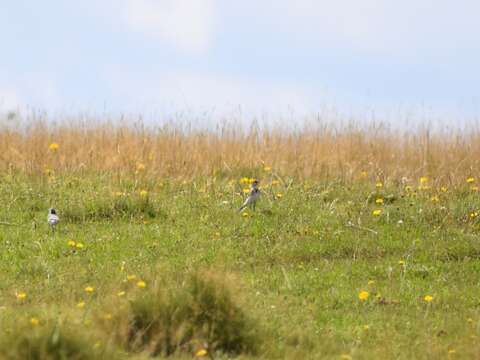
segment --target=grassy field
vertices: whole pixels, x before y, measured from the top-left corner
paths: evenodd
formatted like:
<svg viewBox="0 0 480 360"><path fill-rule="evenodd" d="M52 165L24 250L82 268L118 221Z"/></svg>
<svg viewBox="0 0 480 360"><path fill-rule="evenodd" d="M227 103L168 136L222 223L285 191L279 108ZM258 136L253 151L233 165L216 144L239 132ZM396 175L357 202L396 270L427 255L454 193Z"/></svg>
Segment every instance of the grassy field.
<svg viewBox="0 0 480 360"><path fill-rule="evenodd" d="M1 131L0 234L0 358L61 359L117 358L145 359L151 356L225 358L352 359L403 359L480 358L480 332L480 212L477 137L441 134L399 135L393 132L345 129L340 135L326 129L293 135L271 132L178 135L170 130L155 133L105 127L94 129L75 127L50 129L42 124L23 133L5 129ZM259 179L263 194L255 211L236 212L253 178ZM61 222L53 233L46 223L47 208L57 207Z"/></svg>

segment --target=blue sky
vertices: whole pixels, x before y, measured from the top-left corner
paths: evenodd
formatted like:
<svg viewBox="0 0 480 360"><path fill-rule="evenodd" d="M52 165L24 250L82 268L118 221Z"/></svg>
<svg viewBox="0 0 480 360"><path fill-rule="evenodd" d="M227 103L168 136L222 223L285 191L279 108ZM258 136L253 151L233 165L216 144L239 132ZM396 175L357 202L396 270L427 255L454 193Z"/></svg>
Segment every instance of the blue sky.
<svg viewBox="0 0 480 360"><path fill-rule="evenodd" d="M455 118L478 115L480 111L480 28L478 21L480 1L414 0L340 0L334 1L312 0L241 1L219 0L138 0L26 1L0 1L0 110L29 106L53 112L130 112L141 113L181 111L226 113L240 107L246 113L314 113L328 107L350 114L376 112L405 114L411 111Z"/></svg>

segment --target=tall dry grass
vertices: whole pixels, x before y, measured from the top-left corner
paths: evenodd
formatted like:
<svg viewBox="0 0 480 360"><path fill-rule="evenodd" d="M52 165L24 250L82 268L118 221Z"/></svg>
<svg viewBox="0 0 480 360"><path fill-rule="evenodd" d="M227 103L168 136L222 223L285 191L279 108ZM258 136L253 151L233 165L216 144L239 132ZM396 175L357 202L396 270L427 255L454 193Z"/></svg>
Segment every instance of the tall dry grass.
<svg viewBox="0 0 480 360"><path fill-rule="evenodd" d="M63 121L61 125L53 125L37 119L30 119L27 126L15 126L12 119L2 119L0 123L0 171L17 170L36 175L52 168L56 171L115 171L121 173L133 173L141 163L145 166L145 173L154 176L188 177L236 174L248 170L270 165L277 173L303 178L329 179L336 178L347 180L354 178L362 171L367 171L371 177L390 178L413 177L427 175L452 181L475 173L479 170L480 148L480 131L475 129L461 132L440 131L430 132L427 127L414 131L399 131L381 124L359 125L349 124L337 126L318 123L305 125L300 129L263 128L257 125L242 129L234 124L225 124L210 131L195 131L183 126L168 125L157 128L141 124L129 125L114 125L100 121L84 123L77 119L70 122ZM58 143L59 147L55 152L48 148L51 143Z"/></svg>

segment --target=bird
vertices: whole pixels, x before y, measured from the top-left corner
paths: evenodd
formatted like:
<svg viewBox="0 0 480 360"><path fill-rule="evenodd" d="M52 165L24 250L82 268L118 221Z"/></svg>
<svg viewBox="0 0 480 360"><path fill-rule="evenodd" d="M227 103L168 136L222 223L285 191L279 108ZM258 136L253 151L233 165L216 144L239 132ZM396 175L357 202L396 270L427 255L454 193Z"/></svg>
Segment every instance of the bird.
<svg viewBox="0 0 480 360"><path fill-rule="evenodd" d="M240 212L247 207L247 206L252 205L253 209L255 210L256 201L260 195L260 191L258 188L259 181L255 180L253 182L247 198L241 207L240 206L239 212Z"/></svg>
<svg viewBox="0 0 480 360"><path fill-rule="evenodd" d="M54 208L50 208L48 211L48 215L47 220L49 225L51 226L52 230L54 230L59 221L59 218L55 209Z"/></svg>

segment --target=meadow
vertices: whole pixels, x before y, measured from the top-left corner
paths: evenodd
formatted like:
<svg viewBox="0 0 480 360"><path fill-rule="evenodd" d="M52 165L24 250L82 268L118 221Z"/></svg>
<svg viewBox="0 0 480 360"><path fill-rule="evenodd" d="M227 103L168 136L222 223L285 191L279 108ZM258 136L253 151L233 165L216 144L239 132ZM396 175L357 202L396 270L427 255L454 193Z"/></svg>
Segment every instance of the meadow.
<svg viewBox="0 0 480 360"><path fill-rule="evenodd" d="M171 125L157 128L140 125L123 126L97 122L53 125L32 119L30 126L18 129L10 118L0 129L0 359L147 359L152 357L228 359L474 359L480 357L480 239L480 208L479 187L480 131L473 129L464 132L416 130L399 132L383 125L353 126L310 125L296 131L251 127L242 130L228 124L211 131L191 131ZM258 179L263 193L255 210L237 211L253 179ZM57 208L61 221L53 232L46 223L48 207Z"/></svg>

